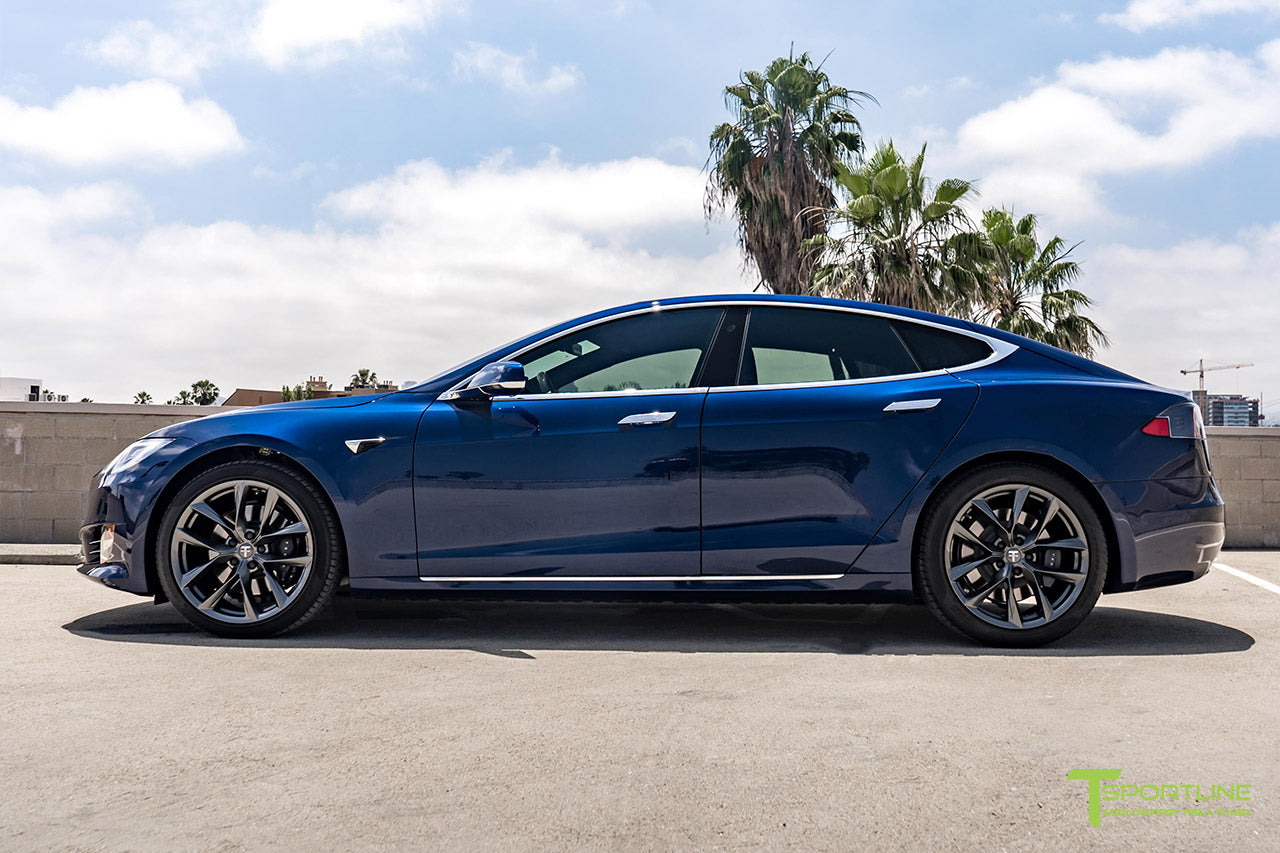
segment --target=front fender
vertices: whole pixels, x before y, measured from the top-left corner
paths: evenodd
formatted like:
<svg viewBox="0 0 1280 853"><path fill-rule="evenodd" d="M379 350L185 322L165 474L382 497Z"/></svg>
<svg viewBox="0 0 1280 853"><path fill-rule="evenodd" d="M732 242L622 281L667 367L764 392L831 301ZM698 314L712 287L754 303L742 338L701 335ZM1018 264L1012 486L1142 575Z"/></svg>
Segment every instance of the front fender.
<svg viewBox="0 0 1280 853"><path fill-rule="evenodd" d="M417 576L417 552L412 505L412 448L417 425L424 407L424 395L397 394L367 405L319 410L253 411L190 421L153 434L171 438L174 443L163 450L169 451L146 470L98 487L81 535L88 551L103 523L115 524L122 557L118 562L123 572L107 571L97 578L114 587L142 594L156 594L151 549L158 517L181 484L210 464L260 452L277 455L312 478L329 500L338 518L346 545L347 567L351 576ZM356 455L346 445L347 439L384 438L381 443Z"/></svg>

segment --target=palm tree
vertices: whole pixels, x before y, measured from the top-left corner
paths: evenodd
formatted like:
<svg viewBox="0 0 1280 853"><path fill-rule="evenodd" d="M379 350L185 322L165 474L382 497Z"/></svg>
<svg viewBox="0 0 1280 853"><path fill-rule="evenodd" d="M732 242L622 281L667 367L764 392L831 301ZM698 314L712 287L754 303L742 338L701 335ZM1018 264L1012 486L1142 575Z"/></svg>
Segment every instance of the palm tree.
<svg viewBox="0 0 1280 853"><path fill-rule="evenodd" d="M725 88L725 102L737 120L720 124L711 132L705 212L709 219L732 204L737 222L739 243L759 271L761 284L779 293L806 293L814 259L801 250L806 240L825 233L825 221L811 211L831 207L835 201L834 181L841 167L854 164L864 148L859 121L849 108L873 97L864 92L833 86L825 73L805 53L773 60L763 72L743 71L739 83Z"/></svg>
<svg viewBox="0 0 1280 853"><path fill-rule="evenodd" d="M363 368L354 373L350 379L352 388L369 388L376 387L377 383L377 377L376 372Z"/></svg>
<svg viewBox="0 0 1280 853"><path fill-rule="evenodd" d="M975 311L975 318L990 325L1053 345L1086 357L1092 357L1097 347L1108 345L1107 336L1095 322L1082 313L1092 302L1085 294L1071 287L1081 275L1079 264L1068 257L1077 246L1069 246L1056 235L1042 247L1037 242L1037 219L1032 213L1015 220L1010 210L993 208L983 212L983 229L993 253L984 268L987 286L984 297Z"/></svg>
<svg viewBox="0 0 1280 853"><path fill-rule="evenodd" d="M982 287L979 267L987 253L982 235L972 229L962 204L977 192L968 181L949 177L935 183L924 175L925 147L908 163L890 141L881 145L858 170L843 170L837 179L851 197L849 203L826 212L841 233L811 239L806 249L820 260L811 290L824 295L860 299L944 313L961 313Z"/></svg>
<svg viewBox="0 0 1280 853"><path fill-rule="evenodd" d="M192 396L196 405L213 405L216 401L220 393L219 387L207 379L203 379L196 382L192 383L191 388Z"/></svg>
<svg viewBox="0 0 1280 853"><path fill-rule="evenodd" d="M187 390L181 390L175 397L167 401L167 405L195 405L195 399L191 392Z"/></svg>
<svg viewBox="0 0 1280 853"><path fill-rule="evenodd" d="M152 397L148 392L144 391L136 392L133 402L136 404L152 404Z"/></svg>

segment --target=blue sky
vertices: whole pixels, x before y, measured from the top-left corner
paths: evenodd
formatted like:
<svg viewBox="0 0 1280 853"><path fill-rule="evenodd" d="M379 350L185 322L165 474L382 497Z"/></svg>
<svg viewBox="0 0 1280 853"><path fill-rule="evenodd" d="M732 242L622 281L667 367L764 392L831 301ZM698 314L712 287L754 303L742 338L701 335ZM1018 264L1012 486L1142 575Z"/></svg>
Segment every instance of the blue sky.
<svg viewBox="0 0 1280 853"><path fill-rule="evenodd" d="M1101 359L1163 385L1190 386L1176 371L1198 359L1257 362L1250 370L1211 374L1211 389L1280 399L1280 307L1274 271L1280 263L1280 168L1280 0L1188 0L1097 3L492 3L428 0L35 3L7 0L0 8L0 232L1 374L37 376L72 396L122 400L145 388L160 400L204 375L224 387L277 387L319 373L340 381L362 366L398 381L420 378L480 348L569 315L637 298L750 288L727 226L705 227L700 206L707 133L726 116L721 92L738 74L794 47L823 58L833 80L876 96L861 112L867 139L929 146L930 174L975 179L984 202L1038 212L1046 229L1076 243L1099 317L1116 343Z"/></svg>

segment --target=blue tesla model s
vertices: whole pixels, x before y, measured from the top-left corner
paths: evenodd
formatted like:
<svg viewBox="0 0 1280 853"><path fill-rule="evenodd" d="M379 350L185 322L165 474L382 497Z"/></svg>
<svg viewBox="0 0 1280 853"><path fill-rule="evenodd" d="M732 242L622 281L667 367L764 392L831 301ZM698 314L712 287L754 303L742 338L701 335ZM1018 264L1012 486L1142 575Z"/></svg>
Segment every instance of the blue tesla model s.
<svg viewBox="0 0 1280 853"><path fill-rule="evenodd" d="M327 605L340 583L369 594L618 596L639 593L675 598L924 600L943 623L983 643L1027 647L1058 639L1081 623L1102 594L1190 581L1204 575L1224 540L1224 507L1212 478L1200 414L1187 398L1061 350L971 322L886 306L814 298L749 295L684 298L625 306L572 320L493 350L420 384L393 393L279 404L224 413L163 428L132 444L97 475L82 536L84 574L112 587L168 601L193 624L219 635L258 638L299 627Z"/></svg>

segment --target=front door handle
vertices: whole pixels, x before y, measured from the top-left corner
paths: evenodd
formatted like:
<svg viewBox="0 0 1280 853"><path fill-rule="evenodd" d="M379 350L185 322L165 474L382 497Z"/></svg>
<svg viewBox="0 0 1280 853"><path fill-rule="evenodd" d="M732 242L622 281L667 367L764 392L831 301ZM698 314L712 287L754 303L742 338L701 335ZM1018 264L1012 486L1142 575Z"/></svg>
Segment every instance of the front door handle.
<svg viewBox="0 0 1280 853"><path fill-rule="evenodd" d="M930 398L926 399L920 399L896 401L886 405L882 411L886 413L924 411L933 409L941 402L941 398Z"/></svg>
<svg viewBox="0 0 1280 853"><path fill-rule="evenodd" d="M628 430L637 428L661 426L673 423L676 417L677 412L659 412L639 413L627 416L618 421L618 427L623 430Z"/></svg>

